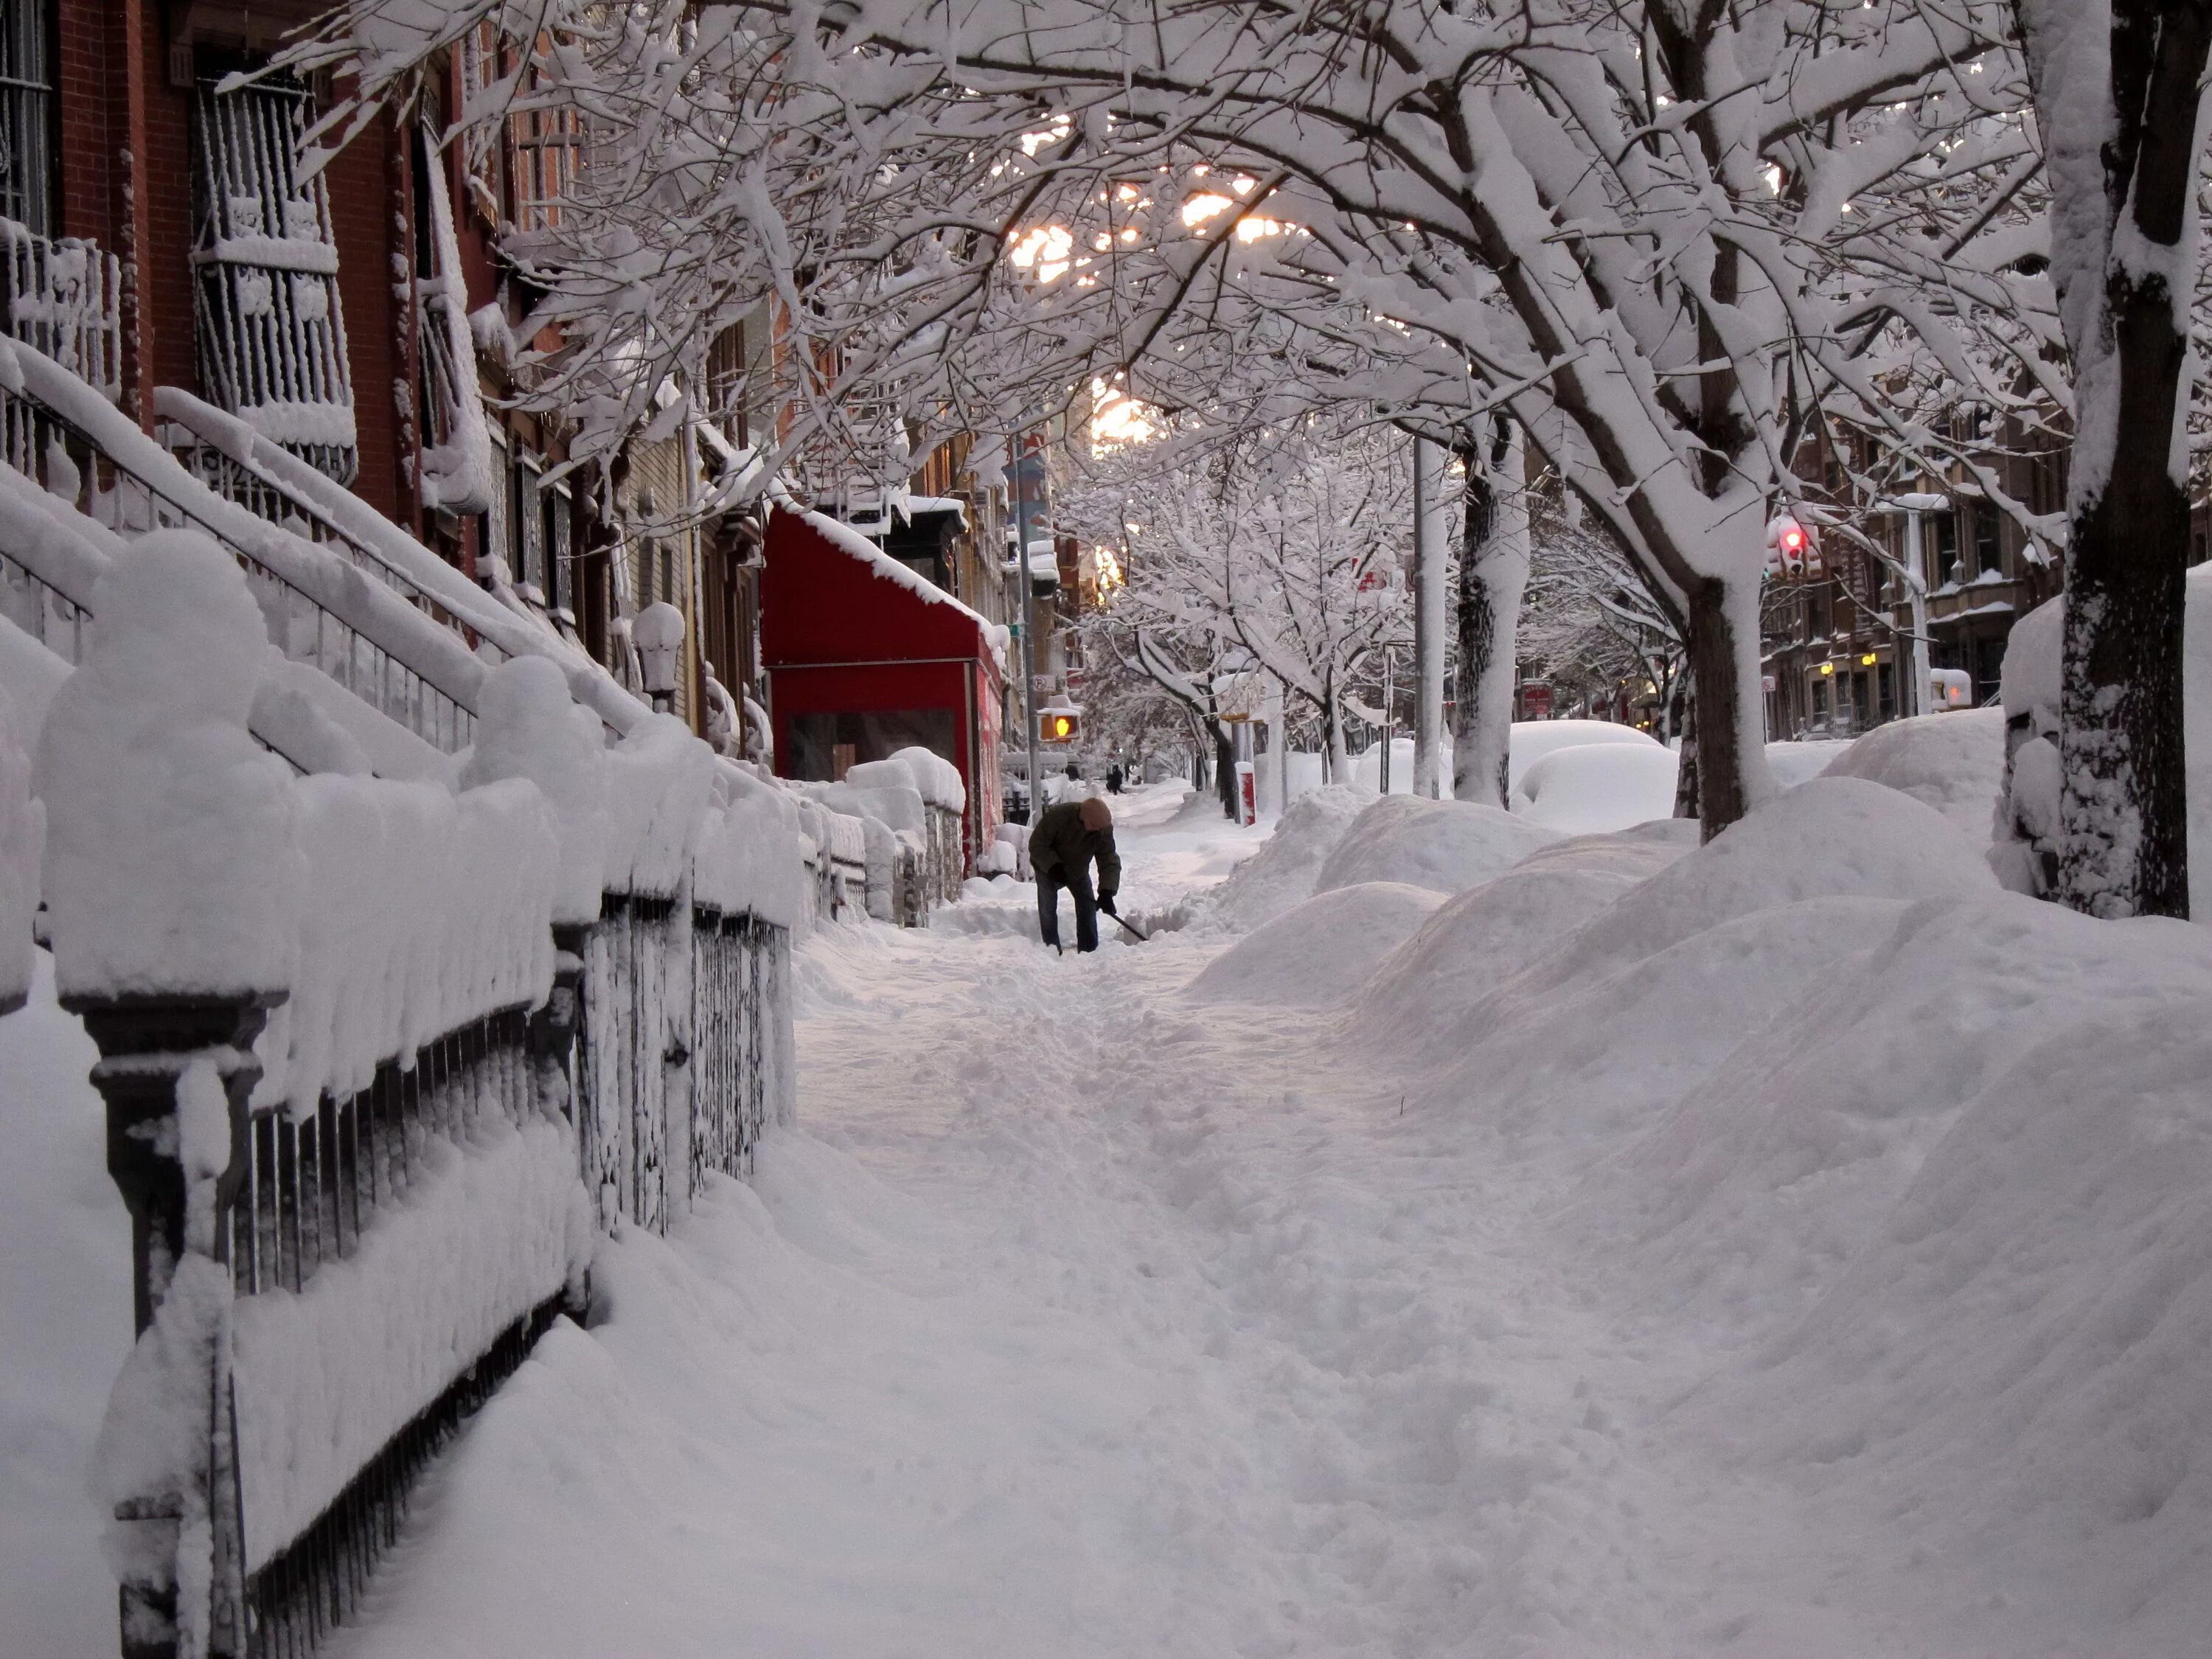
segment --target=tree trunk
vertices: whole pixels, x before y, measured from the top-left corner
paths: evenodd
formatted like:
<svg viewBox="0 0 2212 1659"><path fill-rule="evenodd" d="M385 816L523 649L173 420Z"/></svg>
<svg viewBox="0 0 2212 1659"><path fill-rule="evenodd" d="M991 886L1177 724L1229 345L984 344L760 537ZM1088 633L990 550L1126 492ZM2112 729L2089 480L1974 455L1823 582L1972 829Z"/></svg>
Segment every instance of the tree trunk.
<svg viewBox="0 0 2212 1659"><path fill-rule="evenodd" d="M1689 677L1684 673L1667 702L1662 741L1669 741L1678 734L1681 739L1678 751L1678 782L1673 817L1694 820L1698 815L1698 769L1695 700L1689 689Z"/></svg>
<svg viewBox="0 0 2212 1659"><path fill-rule="evenodd" d="M1227 725L1218 720L1209 720L1212 738L1216 789L1225 817L1233 820L1238 817L1233 738Z"/></svg>
<svg viewBox="0 0 2212 1659"><path fill-rule="evenodd" d="M1529 571L1531 556L1520 440L1510 423L1501 419L1487 456L1480 444L1461 449L1467 480L1465 524L1455 617L1460 673L1453 727L1455 799L1504 807L1507 802L1517 623Z"/></svg>
<svg viewBox="0 0 2212 1659"><path fill-rule="evenodd" d="M1710 578L1689 591L1686 638L1690 702L1683 750L1683 769L1691 774L1703 839L1709 841L1744 816L1772 787L1764 754L1764 708L1759 689L1757 577L1739 583Z"/></svg>
<svg viewBox="0 0 2212 1659"><path fill-rule="evenodd" d="M1435 799L1442 793L1447 549L1443 524L1444 472L1440 449L1425 439L1416 438L1413 446L1415 699L1413 794Z"/></svg>
<svg viewBox="0 0 2212 1659"><path fill-rule="evenodd" d="M2100 285L2091 305L2061 305L2085 337L2068 340L2076 360L2077 411L2060 722L2063 780L2057 897L2073 908L2101 917L2188 915L2186 804L2181 711L2185 581L2190 541L2185 445L2176 430L2191 398L2185 295L2172 296L2165 274L2194 243L2200 85L2212 40L2212 15L2200 0L2114 0L2111 42L2109 133L2102 143L2105 238L2100 261L2080 270L2075 283ZM2069 169L2053 173L2057 222L2084 218L2100 204L2063 200Z"/></svg>

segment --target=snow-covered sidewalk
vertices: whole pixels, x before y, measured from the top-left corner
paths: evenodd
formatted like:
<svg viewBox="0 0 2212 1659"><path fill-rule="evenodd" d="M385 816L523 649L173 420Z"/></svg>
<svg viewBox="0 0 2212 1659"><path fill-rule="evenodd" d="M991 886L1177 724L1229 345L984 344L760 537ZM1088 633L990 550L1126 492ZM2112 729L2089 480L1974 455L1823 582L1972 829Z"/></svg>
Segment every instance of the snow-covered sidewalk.
<svg viewBox="0 0 2212 1659"><path fill-rule="evenodd" d="M617 1653L672 1656L1590 1655L1923 1656L2187 1653L2190 1604L2172 1570L2202 1523L2170 1510L2136 1572L2113 1536L2087 1538L2079 1579L2051 1577L2052 1529L2009 1526L2013 1486L1937 1504L1848 1421L1911 1395L1913 1352L1857 1378L1819 1334L1759 1353L1794 1323L1819 1230L1773 1215L1820 1200L1765 1174L1759 1134L1630 1152L1620 1100L1671 1086L1734 1043L1800 938L1840 971L1911 908L1905 901L1821 899L1689 939L1611 1028L1568 986L1519 1017L1526 1030L1467 1034L1437 1052L1492 1050L1498 1098L1457 1060L1419 1065L1420 1033L1369 1042L1348 1014L1199 1003L1183 988L1231 940L1198 929L1085 958L1053 957L1021 936L1019 890L963 905L959 928L832 930L805 956L800 1131L769 1139L753 1186L722 1183L669 1241L632 1236L601 1252L593 1328L558 1328L436 1476L365 1626L337 1644L353 1659ZM1147 875L1212 872L1249 836L1188 814L1124 836L1138 902L1165 905ZM1937 1399L1877 1436L1924 1431L1950 1455L1992 1401ZM1909 1134L1823 1180L1906 1182L1921 1154ZM1685 1005L1730 1012L1722 1039L1665 1024ZM1905 1021L1895 1060L1924 1068L1932 1031ZM1667 1211L1699 1206L1686 1248Z"/></svg>

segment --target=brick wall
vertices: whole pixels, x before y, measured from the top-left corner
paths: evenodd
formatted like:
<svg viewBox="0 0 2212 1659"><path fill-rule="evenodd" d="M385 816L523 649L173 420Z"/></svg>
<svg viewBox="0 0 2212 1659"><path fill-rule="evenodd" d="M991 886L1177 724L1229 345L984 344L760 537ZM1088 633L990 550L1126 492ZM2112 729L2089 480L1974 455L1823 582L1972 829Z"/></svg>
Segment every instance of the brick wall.
<svg viewBox="0 0 2212 1659"><path fill-rule="evenodd" d="M405 160L391 122L385 118L356 140L326 170L325 178L338 253L338 282L355 398L360 462L353 490L380 513L412 531L417 530L412 494L402 468L394 383L406 373L405 319L393 294L393 260L395 252L395 208Z"/></svg>

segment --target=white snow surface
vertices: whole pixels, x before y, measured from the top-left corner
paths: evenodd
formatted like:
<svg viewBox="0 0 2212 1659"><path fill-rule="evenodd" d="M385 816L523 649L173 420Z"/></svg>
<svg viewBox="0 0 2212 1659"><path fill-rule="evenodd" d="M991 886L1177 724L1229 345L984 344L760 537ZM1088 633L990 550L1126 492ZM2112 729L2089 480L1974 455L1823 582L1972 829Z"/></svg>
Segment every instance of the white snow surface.
<svg viewBox="0 0 2212 1659"><path fill-rule="evenodd" d="M1765 746L1765 760L1779 789L1790 789L1822 773L1851 745L1850 740L1817 739L1769 742Z"/></svg>
<svg viewBox="0 0 2212 1659"><path fill-rule="evenodd" d="M1650 746L1610 744L1572 744L1550 750L1524 770L1509 803L1511 811L1547 829L1568 835L1601 834L1672 815L1677 787L1678 757L1674 751L1654 743Z"/></svg>
<svg viewBox="0 0 2212 1659"><path fill-rule="evenodd" d="M1376 798L1352 786L1340 784L1315 790L1293 799L1272 831L1235 870L1201 901L1206 915L1225 927L1241 929L1257 926L1312 896L1322 865L1354 819ZM1218 823L1220 811L1206 798L1194 796L1189 809L1195 816Z"/></svg>
<svg viewBox="0 0 2212 1659"><path fill-rule="evenodd" d="M1350 825L1323 862L1314 884L1316 893L1366 881L1404 883L1449 894L1465 890L1504 872L1533 852L1559 839L1559 832L1487 805L1394 796L1375 799Z"/></svg>
<svg viewBox="0 0 2212 1659"><path fill-rule="evenodd" d="M39 902L40 864L45 842L45 808L30 793L31 763L20 732L13 697L0 684L0 1010L18 1006L29 994L33 964L33 921Z"/></svg>
<svg viewBox="0 0 2212 1659"><path fill-rule="evenodd" d="M1992 834L2004 773L2006 710L1995 707L1923 715L1887 722L1856 739L1828 766L1823 776L1862 778L1897 788L1938 811L1976 842L1985 845Z"/></svg>
<svg viewBox="0 0 2212 1659"><path fill-rule="evenodd" d="M589 1327L559 1324L428 1484L362 1625L331 1643L340 1659L618 1653L689 1656L1437 1654L1808 1659L2194 1659L2211 1608L2212 1492L2196 1449L2212 1437L2212 1109L2211 939L2185 923L2095 921L1996 890L1972 841L1929 805L1863 778L1821 777L1775 799L1705 847L1674 820L1557 842L1434 909L1335 1012L1279 1000L1204 1006L1176 993L1241 942L1195 927L1087 957L1046 953L1012 928L822 929L799 955L800 1127L770 1133L750 1187L714 1178L668 1240L631 1231L599 1250ZM27 1058L82 1103L6 1171L0 1226L44 1251L74 1224L94 1246L7 1284L0 1341L42 1358L0 1383L11 1425L0 1512L33 1557L0 1556L0 1586L58 1654L107 1632L105 1584L35 1574L83 1558L29 1532L17 1492L82 1459L70 1370L112 1364L127 1329L117 1205L104 1210L82 1039L43 1001L0 1024L1 1113ZM1252 838L1166 792L1120 815L1131 907L1166 911Z"/></svg>
<svg viewBox="0 0 2212 1659"><path fill-rule="evenodd" d="M826 929L800 961L801 1129L769 1138L750 1187L715 1181L672 1237L605 1247L590 1329L562 1326L488 1408L430 1490L348 1658L647 1651L656 1655L1759 1655L1760 1659L2181 1658L2201 1651L2212 1521L2194 1448L2212 1432L2212 941L2174 923L2100 923L1995 890L1966 838L1896 791L1822 779L1693 849L1686 825L1583 837L1438 908L1340 1015L1172 993L1226 945L1189 929L1093 957L1054 957L1012 933ZM1189 857L1194 817L1126 831L1131 890ZM1375 1032L1391 985L1450 1039ZM1483 988L1480 905L1522 965Z"/></svg>
<svg viewBox="0 0 2212 1659"><path fill-rule="evenodd" d="M113 1651L117 1639L114 1582L100 1549L105 1522L88 1482L88 1464L109 1387L131 1346L131 1219L105 1168L105 1108L88 1079L98 1053L77 1019L56 1006L52 958L38 952L36 984L27 1006L0 1021L0 1617L10 1659L63 1659Z"/></svg>
<svg viewBox="0 0 2212 1659"><path fill-rule="evenodd" d="M1318 894L1253 931L1206 965L1188 987L1188 994L1199 1002L1249 1002L1303 1007L1332 1005L1363 981L1378 959L1418 928L1446 899L1433 889L1392 882L1360 883Z"/></svg>
<svg viewBox="0 0 2212 1659"><path fill-rule="evenodd" d="M1656 738L1637 728L1611 721L1584 719L1514 721L1509 732L1508 792L1518 787L1526 770L1554 750L1568 747L1605 744L1662 748Z"/></svg>

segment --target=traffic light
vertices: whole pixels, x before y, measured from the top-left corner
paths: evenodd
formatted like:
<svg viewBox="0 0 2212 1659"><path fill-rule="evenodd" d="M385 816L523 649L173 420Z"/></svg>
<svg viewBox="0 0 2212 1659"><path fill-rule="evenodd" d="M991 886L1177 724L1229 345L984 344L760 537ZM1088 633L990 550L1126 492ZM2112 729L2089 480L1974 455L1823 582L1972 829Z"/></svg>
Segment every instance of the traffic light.
<svg viewBox="0 0 2212 1659"><path fill-rule="evenodd" d="M1078 731L1077 716L1073 713L1047 709L1040 713L1040 741L1052 743L1069 743L1075 739Z"/></svg>
<svg viewBox="0 0 2212 1659"><path fill-rule="evenodd" d="M1802 560L1806 543L1806 536L1802 526L1793 521L1788 521L1780 528L1778 537L1779 547L1788 562L1794 564Z"/></svg>

